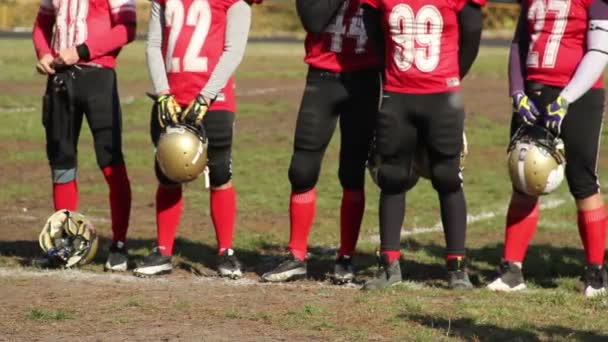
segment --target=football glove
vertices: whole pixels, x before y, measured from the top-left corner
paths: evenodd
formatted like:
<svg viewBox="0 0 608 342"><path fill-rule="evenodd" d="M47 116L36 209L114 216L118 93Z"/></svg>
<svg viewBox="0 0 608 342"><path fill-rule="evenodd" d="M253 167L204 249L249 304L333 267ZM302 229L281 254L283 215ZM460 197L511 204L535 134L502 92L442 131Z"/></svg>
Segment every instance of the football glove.
<svg viewBox="0 0 608 342"><path fill-rule="evenodd" d="M179 121L179 115L182 110L172 94L168 94L157 96L156 102L158 109L158 121L161 128L164 128L169 125L173 124L177 124Z"/></svg>
<svg viewBox="0 0 608 342"><path fill-rule="evenodd" d="M540 113L532 101L522 92L518 92L513 95L512 100L513 106L515 111L523 122L528 125L532 125L539 119Z"/></svg>
<svg viewBox="0 0 608 342"><path fill-rule="evenodd" d="M194 127L201 127L202 125L203 119L208 109L209 105L202 95L200 93L182 113L180 120L182 123L190 125Z"/></svg>
<svg viewBox="0 0 608 342"><path fill-rule="evenodd" d="M556 100L549 104L546 108L546 114L543 121L544 121L545 127L558 137L561 132L561 127L564 117L566 116L569 104L562 96L558 96Z"/></svg>

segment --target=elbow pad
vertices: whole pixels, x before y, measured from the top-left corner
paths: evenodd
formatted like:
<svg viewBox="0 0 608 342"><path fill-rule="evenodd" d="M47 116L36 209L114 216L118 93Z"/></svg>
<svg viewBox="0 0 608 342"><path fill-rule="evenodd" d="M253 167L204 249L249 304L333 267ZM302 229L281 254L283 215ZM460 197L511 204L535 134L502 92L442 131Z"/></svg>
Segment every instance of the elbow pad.
<svg viewBox="0 0 608 342"><path fill-rule="evenodd" d="M608 20L591 20L589 23L589 28L587 36L587 51L595 51L603 53L608 55Z"/></svg>

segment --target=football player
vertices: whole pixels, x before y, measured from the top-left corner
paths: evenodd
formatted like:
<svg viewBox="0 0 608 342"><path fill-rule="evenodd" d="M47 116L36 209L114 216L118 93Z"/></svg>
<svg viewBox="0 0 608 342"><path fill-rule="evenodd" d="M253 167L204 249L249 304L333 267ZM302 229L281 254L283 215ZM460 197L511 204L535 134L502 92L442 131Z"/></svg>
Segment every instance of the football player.
<svg viewBox="0 0 608 342"><path fill-rule="evenodd" d="M33 41L38 59L36 68L39 73L48 76L46 91L43 100L43 124L45 128L47 153L52 175L53 189L53 202L55 210L65 209L74 211L78 209L77 164L77 147L82 121L86 116L93 138L97 162L109 187L109 200L111 211L113 241L104 269L114 271L125 271L127 267L127 252L125 245L131 207L131 192L122 150L121 125L121 111L114 68L120 49L134 39L136 26L135 1L128 0L42 0L33 29Z"/></svg>
<svg viewBox="0 0 608 342"><path fill-rule="evenodd" d="M606 232L606 212L598 181L597 169L604 104L603 71L608 61L608 3L604 0L571 1L537 0L523 0L521 6L521 13L511 48L509 69L511 94L514 106L512 135L521 124L543 125L564 141L566 161L565 172L570 191L576 202L578 213L578 229L585 251L587 264L584 271L585 295L591 297L605 292L607 278L604 263ZM500 276L488 286L491 290L504 291L522 290L526 287L522 273L522 266L528 245L538 225L539 215L538 198L514 190L507 213L504 254L500 267Z"/></svg>
<svg viewBox="0 0 608 342"><path fill-rule="evenodd" d="M218 261L217 266L219 275L235 279L241 276L241 265L232 249L236 210L236 195L231 179L231 154L236 106L234 92L233 74L243 57L247 42L251 18L250 4L242 0L154 0L152 4L146 50L148 67L157 98L151 113L151 139L156 146L161 133L165 127L181 122L205 130L209 141L208 154L211 217L215 229L218 247ZM157 231L157 247L134 272L139 276L151 276L172 272L171 259L174 241L182 210L182 186L166 177L156 163L155 170L159 183L156 195Z"/></svg>
<svg viewBox="0 0 608 342"><path fill-rule="evenodd" d="M418 143L423 144L428 152L430 179L438 194L446 244L445 258L448 271L448 284L450 288L472 288L465 267L466 205L460 169L460 160L465 114L459 91L461 80L468 72L477 55L480 41L482 18L480 4L463 0L364 0L364 18L367 30L375 40L384 42L385 69L383 98L376 125L376 153L379 161L376 178L381 191L379 205L379 216L381 245L378 274L364 285L365 290L384 288L400 282L402 278L399 264L400 254L400 234L405 212L405 194L414 178L413 165Z"/></svg>
<svg viewBox="0 0 608 342"><path fill-rule="evenodd" d="M352 262L365 206L364 185L365 166L379 99L380 87L379 59L373 51L362 21L360 0L297 0L296 4L299 16L307 33L305 44L305 63L309 65L306 85L296 123L294 149L289 169L289 179L291 184L289 257L273 270L263 275L263 280L274 282L291 280L305 276L307 271L307 252L308 236L314 220L316 201L316 186L324 154L339 120L341 137L338 175L343 190L340 213L340 246L335 264L333 278L336 283L350 282L354 277Z"/></svg>

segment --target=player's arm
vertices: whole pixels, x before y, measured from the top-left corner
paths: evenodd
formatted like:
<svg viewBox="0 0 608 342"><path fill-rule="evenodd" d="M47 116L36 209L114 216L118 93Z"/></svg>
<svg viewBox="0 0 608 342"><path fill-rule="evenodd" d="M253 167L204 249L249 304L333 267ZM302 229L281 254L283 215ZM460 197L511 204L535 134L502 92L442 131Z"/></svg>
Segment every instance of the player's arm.
<svg viewBox="0 0 608 342"><path fill-rule="evenodd" d="M509 57L509 89L514 111L518 114L519 118L523 123L531 125L537 121L540 113L534 103L529 99L525 93L525 87L524 83L526 72L526 60L528 53L530 39L526 24L528 7L522 4L519 18L510 50Z"/></svg>
<svg viewBox="0 0 608 342"><path fill-rule="evenodd" d="M308 32L317 34L323 32L331 20L335 15L340 6L344 3L345 0L296 0L296 8L304 29Z"/></svg>
<svg viewBox="0 0 608 342"><path fill-rule="evenodd" d="M465 77L470 69L478 54L481 39L482 27L482 23L483 19L480 4L471 2L467 2L462 9L458 12L457 17L459 28L459 63L460 77L461 79Z"/></svg>
<svg viewBox="0 0 608 342"><path fill-rule="evenodd" d="M77 47L78 53L82 60L86 61L98 58L124 46L135 39L136 31L136 23L135 0L109 0L112 22L111 29L105 32L93 31L96 33L94 36L90 35L85 42Z"/></svg>
<svg viewBox="0 0 608 342"><path fill-rule="evenodd" d="M38 61L36 68L42 74L53 74L54 70L52 64L53 59L51 47L52 34L55 21L55 13L51 1L42 1L33 27L32 36L34 47L37 55Z"/></svg>
<svg viewBox="0 0 608 342"><path fill-rule="evenodd" d="M224 50L217 63L207 82L197 97L188 107L183 114L182 121L194 125L199 126L211 101L213 101L225 86L236 70L243 58L247 43L251 20L251 8L245 1L239 1L231 6L227 12L226 34L225 35Z"/></svg>
<svg viewBox="0 0 608 342"><path fill-rule="evenodd" d="M604 0L594 0L588 10L589 22L587 36L587 50L576 70L573 77L560 94L557 99L547 106L544 119L546 127L556 134L560 135L562 122L567 113L569 104L575 102L588 91L603 74L605 68L608 63L608 3Z"/></svg>
<svg viewBox="0 0 608 342"><path fill-rule="evenodd" d="M382 27L382 14L380 10L375 7L373 2L366 1L362 5L363 17L363 21L366 32L369 38L372 42L372 44L378 56L380 56L382 61L384 61L383 57L385 53L385 44Z"/></svg>

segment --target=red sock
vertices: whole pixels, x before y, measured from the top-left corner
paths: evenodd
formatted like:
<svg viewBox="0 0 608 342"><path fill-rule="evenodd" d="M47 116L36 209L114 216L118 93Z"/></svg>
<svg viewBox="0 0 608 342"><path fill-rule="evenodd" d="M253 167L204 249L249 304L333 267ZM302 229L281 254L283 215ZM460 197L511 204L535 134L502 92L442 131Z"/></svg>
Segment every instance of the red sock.
<svg viewBox="0 0 608 342"><path fill-rule="evenodd" d="M109 200L111 212L113 239L114 242L120 241L125 243L129 223L131 204L131 192L130 183L127 175L126 166L123 164L106 167L102 170L109 188Z"/></svg>
<svg viewBox="0 0 608 342"><path fill-rule="evenodd" d="M393 262L394 260L398 260L400 258L400 254L401 255L399 250L381 250L381 254L387 255L386 256L389 264Z"/></svg>
<svg viewBox="0 0 608 342"><path fill-rule="evenodd" d="M78 210L78 188L76 179L66 183L53 183L53 198L55 212L56 211L63 209L74 211Z"/></svg>
<svg viewBox="0 0 608 342"><path fill-rule="evenodd" d="M461 254L447 254L445 258L446 262L450 260L461 258L461 259L465 257L465 255Z"/></svg>
<svg viewBox="0 0 608 342"><path fill-rule="evenodd" d="M363 190L344 190L343 193L341 205L340 228L340 247L338 253L339 256L347 255L351 256L354 254L359 234L365 206L365 194Z"/></svg>
<svg viewBox="0 0 608 342"><path fill-rule="evenodd" d="M513 262L523 262L529 244L537 228L539 217L539 207L538 202L531 205L521 205L511 204L508 209L505 236L504 259Z"/></svg>
<svg viewBox="0 0 608 342"><path fill-rule="evenodd" d="M224 251L232 247L235 226L236 208L236 194L234 189L232 186L226 189L216 190L210 190L210 204L211 216L215 230L219 255L223 254Z"/></svg>
<svg viewBox="0 0 608 342"><path fill-rule="evenodd" d="M183 205L182 194L182 190L181 186L171 187L158 186L156 197L157 234L158 246L160 253L171 257L177 228L179 223Z"/></svg>
<svg viewBox="0 0 608 342"><path fill-rule="evenodd" d="M578 212L578 223L579 233L584 246L587 262L590 264L603 265L605 252L606 238L606 227L607 219L605 206L602 205L600 208Z"/></svg>
<svg viewBox="0 0 608 342"><path fill-rule="evenodd" d="M301 260L305 260L307 253L307 242L315 214L316 200L316 189L315 188L303 193L292 193L290 199L290 239L288 248L295 257Z"/></svg>

